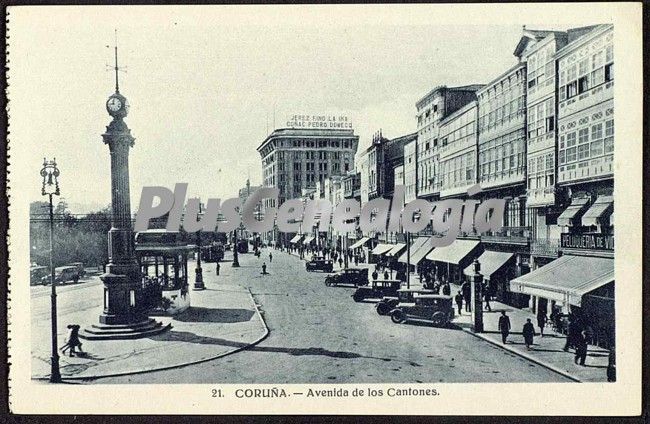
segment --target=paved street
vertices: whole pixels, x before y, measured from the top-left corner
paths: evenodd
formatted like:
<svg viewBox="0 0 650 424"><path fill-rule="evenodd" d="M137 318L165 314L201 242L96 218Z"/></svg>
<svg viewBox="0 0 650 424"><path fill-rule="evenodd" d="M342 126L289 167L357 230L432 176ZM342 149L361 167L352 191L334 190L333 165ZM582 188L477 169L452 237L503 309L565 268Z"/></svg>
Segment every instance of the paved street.
<svg viewBox="0 0 650 424"><path fill-rule="evenodd" d="M216 277L214 263L204 264L204 274L208 288L216 280L225 284L236 284L250 288L270 330L270 335L260 343L247 349L216 360L181 368L135 375L97 379L94 383L216 383L281 383L446 382L566 382L570 380L460 330L409 324L393 324L389 317L376 314L373 303L356 304L351 298L353 288L327 287L322 283L326 274L305 272L303 261L295 256L275 250L263 249L261 258L257 259L252 254L240 255L241 269L232 269L230 261L222 263L220 276ZM267 263L269 275L260 275L263 260ZM269 250L273 253L273 263L268 262ZM227 251L226 261L232 257Z"/></svg>

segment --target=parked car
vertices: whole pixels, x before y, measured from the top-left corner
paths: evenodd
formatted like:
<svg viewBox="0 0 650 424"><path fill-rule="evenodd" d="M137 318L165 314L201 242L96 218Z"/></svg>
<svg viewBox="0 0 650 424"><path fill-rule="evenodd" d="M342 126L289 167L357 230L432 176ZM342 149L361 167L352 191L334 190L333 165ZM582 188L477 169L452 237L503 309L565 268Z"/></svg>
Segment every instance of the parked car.
<svg viewBox="0 0 650 424"><path fill-rule="evenodd" d="M45 266L31 266L30 269L30 285L34 285L43 284L43 277L47 276L49 272L49 268Z"/></svg>
<svg viewBox="0 0 650 424"><path fill-rule="evenodd" d="M453 296L441 295L425 294L415 297L413 303L404 303L400 302L390 313L391 318L394 323L403 323L410 319L418 319L431 321L436 326L446 326L454 317Z"/></svg>
<svg viewBox="0 0 650 424"><path fill-rule="evenodd" d="M380 299L386 296L397 296L397 292L400 288L401 284L400 280L374 280L370 286L358 287L354 294L352 296L355 302L360 302L366 299Z"/></svg>
<svg viewBox="0 0 650 424"><path fill-rule="evenodd" d="M78 282L80 277L78 269L76 266L64 266L55 268L55 283L64 283L68 281ZM50 276L46 275L41 279L42 284L50 284Z"/></svg>
<svg viewBox="0 0 650 424"><path fill-rule="evenodd" d="M432 290L426 289L399 289L396 296L385 296L377 303L376 308L378 315L387 315L401 303L414 303L414 298L420 295L432 294L436 293Z"/></svg>
<svg viewBox="0 0 650 424"><path fill-rule="evenodd" d="M81 262L73 262L75 263L70 263L69 266L75 266L77 269L80 277L81 277L85 276L86 272L85 271L84 264Z"/></svg>
<svg viewBox="0 0 650 424"><path fill-rule="evenodd" d="M325 286L352 285L356 287L361 286L365 286L369 284L368 277L368 268L346 268L332 275L327 276L325 280Z"/></svg>
<svg viewBox="0 0 650 424"><path fill-rule="evenodd" d="M320 270L326 272L333 272L333 264L332 260L328 260L323 257L313 257L310 261L306 262L306 271L311 271Z"/></svg>

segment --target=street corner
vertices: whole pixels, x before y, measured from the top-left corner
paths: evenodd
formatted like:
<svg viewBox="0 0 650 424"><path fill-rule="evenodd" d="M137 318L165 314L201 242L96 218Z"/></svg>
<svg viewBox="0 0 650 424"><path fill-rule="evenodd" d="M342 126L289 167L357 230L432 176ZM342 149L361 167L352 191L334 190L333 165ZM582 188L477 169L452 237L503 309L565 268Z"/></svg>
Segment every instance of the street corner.
<svg viewBox="0 0 650 424"><path fill-rule="evenodd" d="M158 335L131 340L84 340L82 346L83 352L77 352L71 357L68 352L60 354L60 371L63 379L88 380L105 377L135 374L181 367L211 360L243 350L263 340L268 334L268 329L249 290L243 286L222 284L217 288L212 288L199 292L192 292L192 306L187 310L172 317L152 317L163 325L171 324L169 329ZM50 368L50 353L35 347L32 353L32 375L34 379L48 379Z"/></svg>

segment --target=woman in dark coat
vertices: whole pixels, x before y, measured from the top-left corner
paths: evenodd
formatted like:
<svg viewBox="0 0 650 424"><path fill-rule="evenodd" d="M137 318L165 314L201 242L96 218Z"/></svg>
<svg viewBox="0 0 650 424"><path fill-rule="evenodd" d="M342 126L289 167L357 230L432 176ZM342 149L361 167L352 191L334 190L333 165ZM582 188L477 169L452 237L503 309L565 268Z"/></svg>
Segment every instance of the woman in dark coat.
<svg viewBox="0 0 650 424"><path fill-rule="evenodd" d="M522 332L526 346L527 349L530 350L530 347L533 343L535 333L533 324L532 323L530 318L528 318L526 323L524 324Z"/></svg>

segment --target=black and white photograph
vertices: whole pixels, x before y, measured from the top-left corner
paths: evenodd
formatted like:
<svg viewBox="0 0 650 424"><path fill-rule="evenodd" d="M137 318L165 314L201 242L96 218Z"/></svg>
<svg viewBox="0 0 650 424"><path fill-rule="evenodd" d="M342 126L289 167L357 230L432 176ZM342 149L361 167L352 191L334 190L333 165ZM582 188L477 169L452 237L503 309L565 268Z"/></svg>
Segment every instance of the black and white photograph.
<svg viewBox="0 0 650 424"><path fill-rule="evenodd" d="M509 400L497 412L529 414L586 412L623 414L640 406L641 273L640 174L641 75L625 78L640 69L640 5L602 3L598 6L572 4L576 12L560 15L557 5L453 5L82 6L18 7L8 8L8 146L10 210L10 391L20 412L182 412L196 402L209 413L256 408L264 412L409 413L399 403L414 402L421 414L486 412L480 404L463 408L462 398L488 399L500 386ZM60 407L28 400L33 391L66 396ZM629 403L597 405L626 392Z"/></svg>

